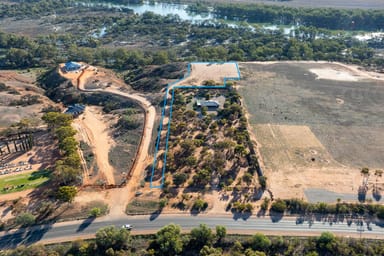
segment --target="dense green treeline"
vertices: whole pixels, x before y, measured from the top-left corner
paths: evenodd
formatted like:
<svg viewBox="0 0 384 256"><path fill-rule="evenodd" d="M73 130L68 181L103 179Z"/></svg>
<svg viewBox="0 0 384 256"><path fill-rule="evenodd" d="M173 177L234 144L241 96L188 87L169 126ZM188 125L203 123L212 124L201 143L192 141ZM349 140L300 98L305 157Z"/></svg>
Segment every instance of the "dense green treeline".
<svg viewBox="0 0 384 256"><path fill-rule="evenodd" d="M349 10L325 8L296 8L280 6L249 4L219 4L215 6L214 11L218 18L224 18L232 20L247 20L248 22L257 23L289 24L294 25L299 24L305 26L312 26L320 28L332 29L355 30L379 30L384 28L384 10L358 10L360 9Z"/></svg>
<svg viewBox="0 0 384 256"><path fill-rule="evenodd" d="M62 10L72 5L76 2L73 0L16 0L14 4L0 4L0 18L9 17L16 17L20 18L25 17L37 17L38 15L49 14L50 12L54 12Z"/></svg>
<svg viewBox="0 0 384 256"><path fill-rule="evenodd" d="M384 41L377 41L361 42L343 33L314 27L301 26L291 32L289 37L280 30L270 31L256 27L250 27L246 24L233 27L226 24L209 21L195 24L187 21L183 21L176 15L161 16L148 12L142 15L112 10L107 10L107 15L81 15L82 10L71 15L71 23L77 24L75 29L65 33L55 33L37 36L33 38L0 32L0 68L26 68L40 66L54 66L58 63L70 60L76 60L119 70L133 69L147 65L159 65L177 61L225 61L229 60L242 61L291 60L321 60L336 61L381 67L384 62L382 58L375 56L375 49L368 47L384 48ZM31 4L30 9L40 10L36 6L46 2L47 6L43 10L48 11L56 5L55 1L46 0L44 1L23 2L20 6ZM57 10L64 10L68 12L74 8L68 6L74 2L70 0L60 0L64 4ZM64 15L58 15L55 19L55 25L66 24L68 17ZM95 37L91 31L96 31L102 27L106 27L106 34L101 37ZM124 46L136 44L142 47L128 47ZM16 9L25 7L11 7Z"/></svg>
<svg viewBox="0 0 384 256"><path fill-rule="evenodd" d="M0 4L0 18L12 17L21 18L37 18L45 15L49 15L59 13L71 13L75 7L76 11L87 10L91 9L94 10L103 10L106 8L100 6L86 7L81 4L84 3L88 3L109 2L117 4L142 4L144 0L108 0L104 1L96 0L85 0L81 1L75 0L13 0L14 4Z"/></svg>
<svg viewBox="0 0 384 256"><path fill-rule="evenodd" d="M254 4L237 4L216 4L213 11L216 18L229 20L246 21L254 23L268 23L290 25L313 26L318 28L352 30L380 30L384 28L384 10L339 9L327 8L296 8L283 6ZM76 10L80 7L79 2L91 2L96 3L102 1L92 0L79 1L71 0L37 0L29 1L19 0L17 4L4 4L0 5L0 17L36 17L40 15L59 12L67 8L76 6ZM209 4L198 2L188 6L188 11L199 13L208 12L208 8ZM106 0L102 2L108 2L116 4L142 4L143 0Z"/></svg>
<svg viewBox="0 0 384 256"><path fill-rule="evenodd" d="M195 228L188 234L183 234L179 225L170 224L160 229L155 235L137 236L132 236L128 230L117 228L112 226L103 228L97 231L95 239L87 241L79 240L71 243L45 246L41 245L33 245L28 247L20 246L14 250L0 252L1 256L35 255L66 256L73 255L92 256L105 255L156 255L160 256L189 255L211 256L228 255L236 256L297 255L315 256L320 255L366 255L384 255L384 242L380 240L375 240L344 238L340 238L328 232L324 232L319 237L300 238L276 236L268 237L260 233L252 235L228 235L225 226L216 226L215 231L202 224Z"/></svg>
<svg viewBox="0 0 384 256"><path fill-rule="evenodd" d="M232 28L226 25L209 23L193 24L182 21L176 16L163 16L147 13L141 16L133 15L129 16L124 15L108 19L104 18L88 20L83 22L92 22L97 24L102 22L115 23L107 31L107 35L102 38L95 38L89 35L72 35L68 34L40 36L34 39L0 32L0 68L25 68L39 66L52 66L68 60L76 60L119 70L125 70L153 64L155 65L164 64L175 61L221 61L232 60L243 61L286 60L320 60L339 61L367 65L383 66L383 59L374 57L374 49L368 47L367 43L357 41L351 37L341 36L337 38L330 34L312 27L308 28L303 27L296 30L293 37L287 37L280 31L265 31L261 29L253 29L244 27ZM151 43L152 47L147 50L135 49L126 49L122 47L110 47L104 46L112 41L124 40L135 37L139 38L145 42Z"/></svg>
<svg viewBox="0 0 384 256"><path fill-rule="evenodd" d="M56 198L65 202L71 202L74 198L77 192L75 185L81 184L81 161L77 151L78 149L78 143L75 138L76 130L70 126L74 117L70 115L58 112L48 112L43 115L42 119L53 133L58 142L61 158L55 162L55 166L51 181L59 188L56 192Z"/></svg>

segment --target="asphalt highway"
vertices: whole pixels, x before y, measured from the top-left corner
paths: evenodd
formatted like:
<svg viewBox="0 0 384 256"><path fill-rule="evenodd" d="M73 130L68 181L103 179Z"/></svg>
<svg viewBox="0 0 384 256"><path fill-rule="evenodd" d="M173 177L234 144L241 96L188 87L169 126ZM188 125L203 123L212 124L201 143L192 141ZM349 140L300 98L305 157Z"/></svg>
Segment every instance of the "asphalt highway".
<svg viewBox="0 0 384 256"><path fill-rule="evenodd" d="M249 234L253 234L257 232L280 235L293 235L297 236L318 235L325 231L329 231L339 235L357 237L359 236L380 239L384 239L384 227L372 223L368 225L365 222L361 227L357 222L353 222L348 225L346 221L333 223L320 221L309 222L307 221L298 221L294 218L284 218L280 220L273 220L269 217L264 217L258 218L254 216L234 216L230 215L226 216L190 215L155 215L148 216L129 216L114 220L110 220L106 217L97 219L89 219L85 220L35 226L30 228L14 230L0 233L0 249L14 248L19 245L29 245L35 243L48 243L52 242L74 240L82 238L89 238L94 236L97 230L103 227L112 225L120 228L124 224L130 224L134 227L132 231L133 234L148 233L154 233L162 227L170 223L174 223L180 225L183 231L187 231L203 223L213 228L217 225L222 225L226 227L229 233Z"/></svg>

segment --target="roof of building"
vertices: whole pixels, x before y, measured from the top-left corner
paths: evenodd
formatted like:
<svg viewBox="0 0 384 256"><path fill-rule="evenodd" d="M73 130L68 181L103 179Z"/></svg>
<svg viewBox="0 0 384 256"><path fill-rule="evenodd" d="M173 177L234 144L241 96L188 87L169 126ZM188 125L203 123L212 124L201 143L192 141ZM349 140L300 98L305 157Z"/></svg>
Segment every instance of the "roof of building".
<svg viewBox="0 0 384 256"><path fill-rule="evenodd" d="M81 64L75 62L69 61L70 62L66 62L65 65L65 69L68 70L79 69L81 66Z"/></svg>
<svg viewBox="0 0 384 256"><path fill-rule="evenodd" d="M219 107L220 105L221 104L217 101L213 100L207 100L205 101L199 101L195 102L197 103L197 106L206 107Z"/></svg>
<svg viewBox="0 0 384 256"><path fill-rule="evenodd" d="M68 109L64 112L67 114L76 114L84 112L84 110L86 106L81 104L76 104L68 106Z"/></svg>

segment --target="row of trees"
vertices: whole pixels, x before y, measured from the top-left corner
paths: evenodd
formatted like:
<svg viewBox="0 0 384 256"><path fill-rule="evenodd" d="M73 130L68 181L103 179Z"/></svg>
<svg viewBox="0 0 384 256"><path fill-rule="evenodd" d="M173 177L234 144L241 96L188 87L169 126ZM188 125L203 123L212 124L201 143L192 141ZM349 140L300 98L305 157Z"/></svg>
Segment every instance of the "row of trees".
<svg viewBox="0 0 384 256"><path fill-rule="evenodd" d="M301 238L283 237L279 236L273 237L268 237L261 233L257 233L251 236L247 236L227 235L227 229L223 226L216 226L215 231L211 230L207 225L202 224L195 228L193 228L189 234L183 234L180 226L173 224L169 224L158 231L155 235L143 236L132 236L129 231L111 226L102 228L97 231L95 240L84 241L81 240L67 244L43 246L44 245L34 245L29 247L19 246L17 249L3 252L2 255L6 256L21 255L55 255L59 256L70 255L81 255L85 256L90 255L156 255L160 256L177 255L193 255L210 256L231 255L236 256L297 255L315 256L322 255L384 255L384 242L380 240L373 240L345 238L339 238L329 232L325 232L317 237Z"/></svg>
<svg viewBox="0 0 384 256"><path fill-rule="evenodd" d="M335 33L328 30L301 26L288 37L280 31L267 31L261 28L250 28L246 26L241 26L234 28L227 25L210 22L195 24L186 21L182 21L176 16L162 16L151 13L145 13L141 15L118 15L106 17L78 18L74 22L93 28L100 26L107 26L107 34L101 38L93 38L90 32L78 30L73 35L67 34L55 34L38 37L34 39L0 32L0 49L4 53L0 59L0 67L17 68L52 65L69 60L80 60L93 64L121 70L132 69L151 64L158 65L180 60L222 61L231 60L245 61L264 60L327 60L379 65L384 64L382 59L374 57L374 50L365 43L339 32ZM131 43L141 42L146 45L148 50L128 50L119 47L112 49L108 47L101 47L115 41L126 41L129 38L135 38ZM376 42L369 44L376 47L383 47L382 43ZM58 24L67 21L59 19Z"/></svg>
<svg viewBox="0 0 384 256"><path fill-rule="evenodd" d="M261 23L269 23L289 25L294 25L298 24L306 26L312 26L320 28L348 30L379 30L384 28L384 11L382 10L341 9L323 8L295 8L283 6L251 4L237 4L219 4L215 6L214 11L215 15L219 18L225 18L233 20L247 20L248 22Z"/></svg>
<svg viewBox="0 0 384 256"><path fill-rule="evenodd" d="M71 127L72 117L71 115L65 114L58 112L49 112L44 114L42 118L49 128L54 134L58 142L60 152L62 156L61 159L56 161L52 181L58 185L57 197L63 201L70 202L75 198L77 190L74 185L78 185L81 181L81 161L77 151L78 149L78 143L74 137L76 131Z"/></svg>
<svg viewBox="0 0 384 256"><path fill-rule="evenodd" d="M250 4L240 4L216 4L214 7L214 13L217 18L225 18L235 20L247 20L253 22L271 23L280 24L299 24L316 26L320 28L337 29L362 30L366 29L371 30L383 29L384 13L382 10L364 10L356 9L352 10L323 8L295 8L283 6ZM98 5L84 7L73 0L62 0L58 1L48 0L34 0L32 1L17 1L19 4L5 4L0 6L0 17L37 17L54 13L69 13L74 6L78 10L90 9L101 10ZM190 5L187 10L197 13L204 13L208 11L208 4L204 4L199 2ZM143 0L108 0L104 2L109 2L117 4L129 4L127 3L141 4ZM96 3L99 1L88 1Z"/></svg>
<svg viewBox="0 0 384 256"><path fill-rule="evenodd" d="M376 216L381 219L384 219L384 206L377 204L348 203L340 202L333 204L328 204L323 202L315 203L310 203L303 200L297 199L277 199L272 203L271 208L272 211L282 213L287 212L291 214L309 214L313 213L326 214L355 215ZM269 202L268 200L263 208L267 208Z"/></svg>

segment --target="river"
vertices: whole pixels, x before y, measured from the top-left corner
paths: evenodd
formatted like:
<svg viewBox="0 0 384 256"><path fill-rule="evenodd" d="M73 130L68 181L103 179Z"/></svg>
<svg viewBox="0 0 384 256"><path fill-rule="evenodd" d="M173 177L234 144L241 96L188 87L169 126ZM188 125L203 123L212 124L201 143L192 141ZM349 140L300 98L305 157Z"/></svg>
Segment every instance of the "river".
<svg viewBox="0 0 384 256"><path fill-rule="evenodd" d="M78 2L79 5L93 7L99 6L114 9L120 9L122 10L128 8L133 10L133 12L140 15L146 12L152 12L156 14L164 16L169 15L173 15L177 14L180 18L182 20L195 22L199 22L207 20L212 20L214 18L212 13L200 14L192 13L187 11L188 5L182 4L165 3L144 1L144 4L115 4L103 2L98 3L92 2Z"/></svg>
<svg viewBox="0 0 384 256"><path fill-rule="evenodd" d="M76 4L91 7L103 7L113 9L118 9L122 10L127 9L131 9L135 13L140 15L146 12L152 12L156 14L164 16L169 15L178 15L181 20L188 21L195 23L199 23L210 20L216 23L224 23L234 28L239 27L246 27L253 31L255 30L255 27L250 24L246 25L239 25L239 22L219 19L221 20L216 19L213 13L213 9L210 9L211 12L200 14L187 11L188 5L184 4L167 3L144 1L143 4L115 4L103 2L98 3L81 1ZM294 31L298 26L286 26L271 24L260 24L263 29L271 31L281 30L283 34L289 37L294 36ZM384 37L382 33L378 34L376 33L360 33L353 36L360 41L366 41L377 37L382 38ZM107 32L106 27L102 27L99 34L94 34L93 37L103 37Z"/></svg>

